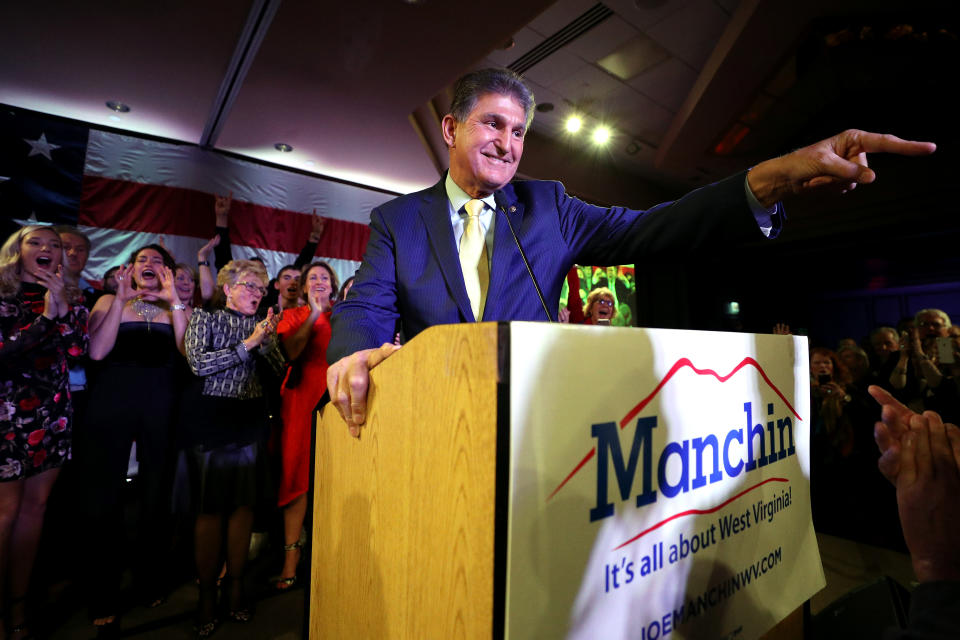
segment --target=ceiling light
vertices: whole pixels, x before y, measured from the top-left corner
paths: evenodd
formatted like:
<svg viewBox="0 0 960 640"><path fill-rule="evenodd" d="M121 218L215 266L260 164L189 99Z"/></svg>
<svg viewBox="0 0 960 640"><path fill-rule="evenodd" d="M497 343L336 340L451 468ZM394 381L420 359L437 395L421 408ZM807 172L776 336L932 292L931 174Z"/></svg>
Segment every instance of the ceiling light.
<svg viewBox="0 0 960 640"><path fill-rule="evenodd" d="M583 123L580 117L576 116L570 116L567 120L565 124L566 131L570 133L574 133L578 132L581 128Z"/></svg>
<svg viewBox="0 0 960 640"><path fill-rule="evenodd" d="M536 105L536 111L542 113L551 112L554 108L553 103L548 102L544 102Z"/></svg>
<svg viewBox="0 0 960 640"><path fill-rule="evenodd" d="M282 142L277 142L274 146L278 151L286 153L292 152L294 148L290 145Z"/></svg>
<svg viewBox="0 0 960 640"><path fill-rule="evenodd" d="M132 109L127 105L118 101L109 100L105 104L109 109L118 113L127 113Z"/></svg>
<svg viewBox="0 0 960 640"><path fill-rule="evenodd" d="M600 145L604 145L610 140L612 133L608 127L600 126L593 130L592 138L595 144Z"/></svg>

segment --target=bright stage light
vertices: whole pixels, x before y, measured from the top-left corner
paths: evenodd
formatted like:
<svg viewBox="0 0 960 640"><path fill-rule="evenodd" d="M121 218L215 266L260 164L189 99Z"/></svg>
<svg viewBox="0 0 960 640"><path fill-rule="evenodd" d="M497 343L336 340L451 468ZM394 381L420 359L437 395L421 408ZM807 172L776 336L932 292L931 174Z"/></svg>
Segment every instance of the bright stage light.
<svg viewBox="0 0 960 640"><path fill-rule="evenodd" d="M600 145L605 145L610 139L612 134L610 129L604 126L600 126L593 131L592 138L595 144Z"/></svg>
<svg viewBox="0 0 960 640"><path fill-rule="evenodd" d="M565 125L567 132L571 133L575 133L579 131L583 124L581 119L577 116L570 116L567 120Z"/></svg>

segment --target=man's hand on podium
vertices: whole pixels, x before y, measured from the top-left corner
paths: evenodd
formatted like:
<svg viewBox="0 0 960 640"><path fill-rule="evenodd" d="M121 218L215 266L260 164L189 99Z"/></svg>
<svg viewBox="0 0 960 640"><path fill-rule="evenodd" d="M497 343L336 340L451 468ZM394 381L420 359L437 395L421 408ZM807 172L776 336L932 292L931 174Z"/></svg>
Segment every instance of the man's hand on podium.
<svg viewBox="0 0 960 640"><path fill-rule="evenodd" d="M366 404L370 370L398 350L400 346L385 342L380 348L362 350L340 359L329 367L327 373L327 387L330 393L331 401L348 426L351 435L359 438L360 428L366 420Z"/></svg>

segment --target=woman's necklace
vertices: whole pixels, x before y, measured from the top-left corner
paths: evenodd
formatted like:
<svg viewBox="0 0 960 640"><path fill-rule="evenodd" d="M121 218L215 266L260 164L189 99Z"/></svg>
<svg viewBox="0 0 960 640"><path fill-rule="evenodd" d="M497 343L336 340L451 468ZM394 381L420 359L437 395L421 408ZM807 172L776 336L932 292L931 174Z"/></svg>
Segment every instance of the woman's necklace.
<svg viewBox="0 0 960 640"><path fill-rule="evenodd" d="M162 307L145 300L138 296L133 301L133 310L139 317L144 319L149 324L157 315L163 311Z"/></svg>

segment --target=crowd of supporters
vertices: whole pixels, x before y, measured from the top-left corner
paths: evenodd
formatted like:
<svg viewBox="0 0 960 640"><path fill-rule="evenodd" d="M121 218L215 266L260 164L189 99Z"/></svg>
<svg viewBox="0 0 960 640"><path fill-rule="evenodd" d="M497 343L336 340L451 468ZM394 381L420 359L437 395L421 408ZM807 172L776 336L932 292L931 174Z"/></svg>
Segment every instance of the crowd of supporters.
<svg viewBox="0 0 960 640"><path fill-rule="evenodd" d="M878 471L879 452L874 439L874 426L880 418L880 406L866 391L874 384L886 390L897 400L915 412L936 411L945 422L956 424L960 418L960 327L953 326L948 314L938 309L924 309L892 326L880 326L860 338L846 338L839 341L835 349L817 346L810 351L811 427L811 502L815 526L818 531L898 550L906 550L897 511L895 489ZM790 334L789 327L777 324L773 333Z"/></svg>
<svg viewBox="0 0 960 640"><path fill-rule="evenodd" d="M142 246L105 273L97 290L81 276L92 247L89 239L76 228L34 225L21 228L0 249L0 599L4 618L0 638L28 638L31 577L38 551L70 568L81 585L99 637L118 637L124 605L121 592L125 571L131 568L136 601L147 607L161 606L176 581L178 539L190 540L192 576L198 584L196 634L205 639L224 622L245 623L253 614L246 571L254 530L273 530L278 562L269 588L284 591L296 586L305 542L313 414L325 390L331 310L348 293L352 277L340 287L333 268L313 258L325 227L317 215L299 258L270 277L262 261L233 259L227 230L231 198L215 198L217 234L197 252L195 261L172 255L162 243ZM943 310L925 309L895 327L879 327L861 339L843 339L835 350L819 347L810 351L812 505L816 530L905 551L894 487L879 473L873 433L881 408L866 392L869 385L881 386L912 411L934 410L948 423L960 420L960 332ZM620 313L613 290L599 287L560 312L564 322L609 325ZM71 529L72 554L58 547L65 537L43 533L48 501L52 520ZM135 481L135 523L129 524L130 482ZM789 328L778 324L774 333L789 333Z"/></svg>
<svg viewBox="0 0 960 640"><path fill-rule="evenodd" d="M311 233L296 263L282 267L272 280L262 261L233 259L227 231L230 197L216 197L217 235L193 256L172 256L163 243L143 245L103 274L102 287L95 288L81 276L92 248L90 239L77 228L30 225L17 230L0 248L0 567L1 638L31 637L31 613L46 595L30 588L36 558L49 574L80 583L97 637L119 637L125 601L120 588L129 569L136 605L159 607L182 577L175 569L189 563L199 588L195 628L198 638L209 637L223 622L243 623L252 619L251 582L246 570L254 530L273 532L278 559L268 589L286 590L297 584L310 478L310 443L314 409L324 392L331 308L344 294L330 265L313 258L324 229L324 218L314 215ZM184 563L182 556L191 547L192 562Z"/></svg>

